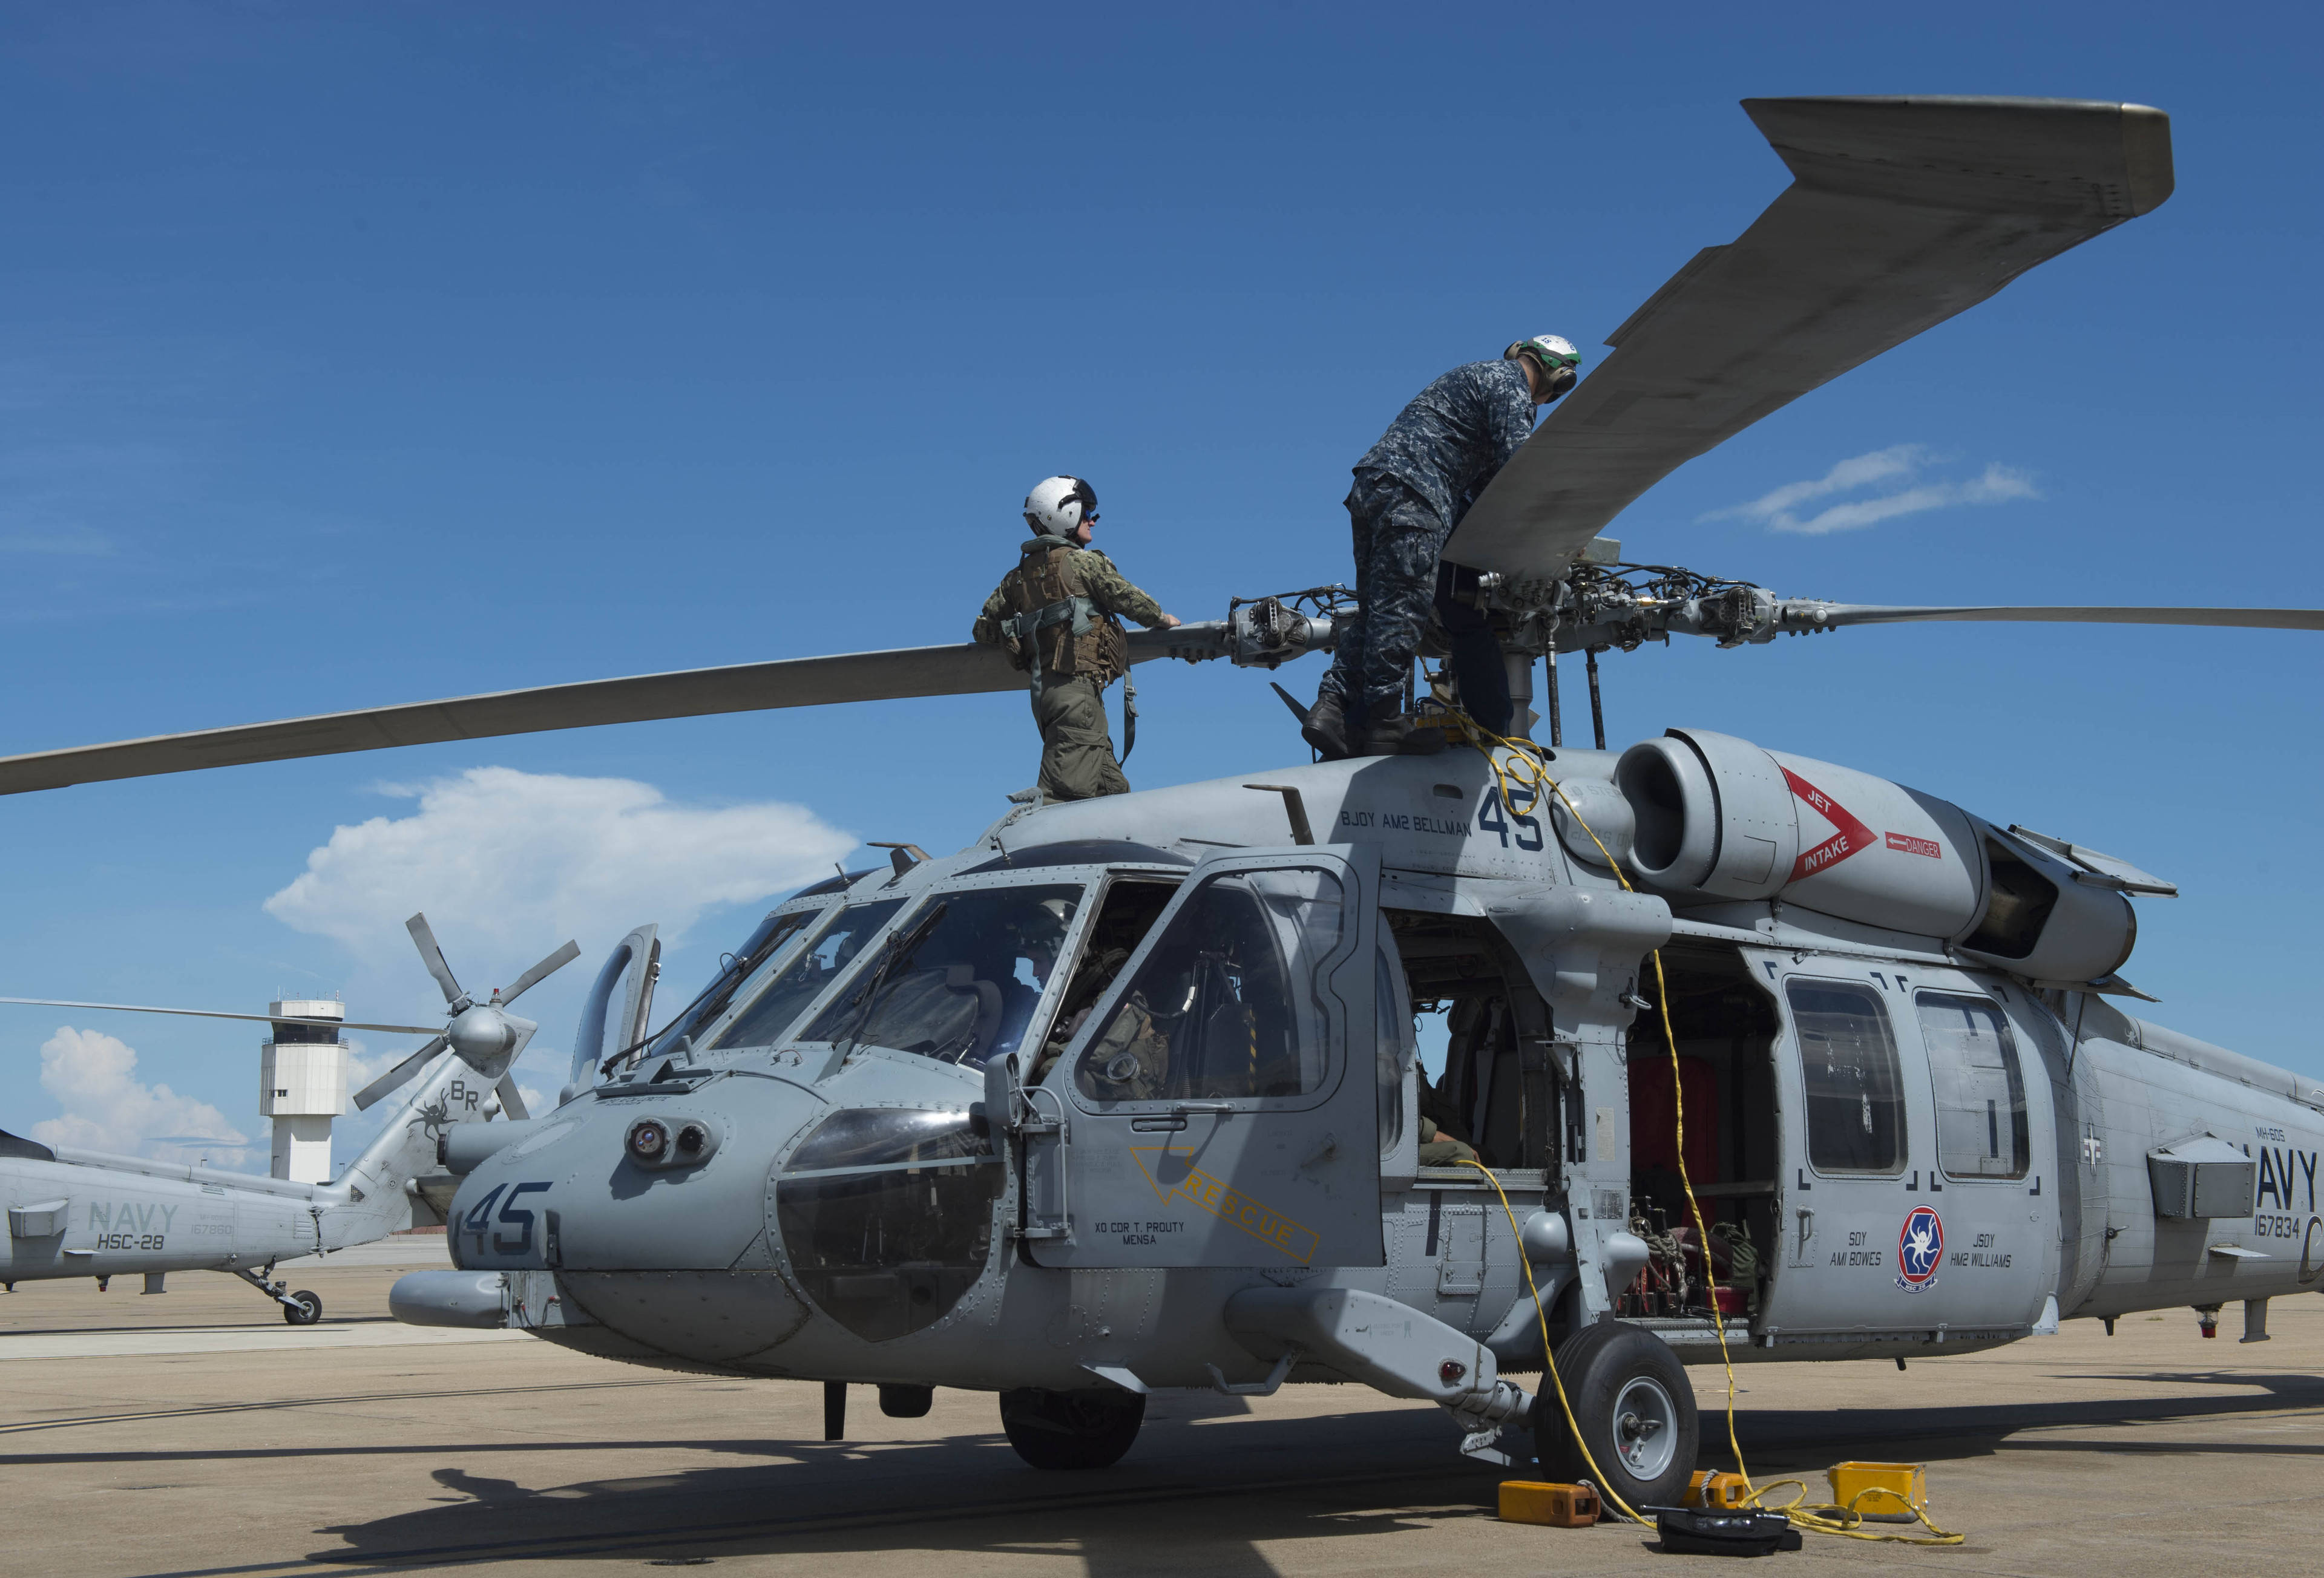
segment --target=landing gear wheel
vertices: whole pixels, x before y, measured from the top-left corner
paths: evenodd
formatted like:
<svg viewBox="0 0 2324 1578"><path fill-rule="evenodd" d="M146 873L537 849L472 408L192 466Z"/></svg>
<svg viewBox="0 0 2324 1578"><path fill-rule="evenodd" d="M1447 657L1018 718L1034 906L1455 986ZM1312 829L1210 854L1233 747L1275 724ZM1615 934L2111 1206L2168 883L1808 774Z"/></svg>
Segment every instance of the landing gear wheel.
<svg viewBox="0 0 2324 1578"><path fill-rule="evenodd" d="M1000 1393L1001 1423L1011 1445L1024 1462L1037 1469L1067 1471L1100 1469L1112 1465L1127 1453L1139 1433L1146 1406L1145 1396L1119 1390L1058 1391L1038 1389L1020 1389Z"/></svg>
<svg viewBox="0 0 2324 1578"><path fill-rule="evenodd" d="M318 1295L309 1290L299 1290L290 1295L290 1302L282 1305L282 1314L286 1323L297 1326L311 1326L318 1323L322 1315L322 1302Z"/></svg>
<svg viewBox="0 0 2324 1578"><path fill-rule="evenodd" d="M1683 1365L1667 1344L1644 1331L1610 1320L1586 1327L1565 1341L1556 1353L1556 1367L1573 1416L1598 1468L1594 1474L1574 1440L1554 1387L1545 1387L1532 1415L1543 1479L1565 1483L1587 1478L1632 1508L1680 1505L1697 1461L1700 1425L1692 1387Z"/></svg>

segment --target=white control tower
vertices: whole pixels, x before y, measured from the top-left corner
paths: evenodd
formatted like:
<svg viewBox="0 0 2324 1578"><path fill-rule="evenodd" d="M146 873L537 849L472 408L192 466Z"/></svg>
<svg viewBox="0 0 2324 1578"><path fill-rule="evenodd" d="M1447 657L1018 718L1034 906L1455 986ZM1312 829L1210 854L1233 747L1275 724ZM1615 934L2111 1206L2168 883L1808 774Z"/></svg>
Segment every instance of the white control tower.
<svg viewBox="0 0 2324 1578"><path fill-rule="evenodd" d="M327 1182L333 1175L331 1130L333 1119L348 1110L347 1078L349 1050L334 1026L276 1022L272 1039L262 1046L260 1114L272 1120L272 1176L300 1182ZM281 1000L269 1004L269 1014L313 1019L344 1020L344 1005L337 1000Z"/></svg>

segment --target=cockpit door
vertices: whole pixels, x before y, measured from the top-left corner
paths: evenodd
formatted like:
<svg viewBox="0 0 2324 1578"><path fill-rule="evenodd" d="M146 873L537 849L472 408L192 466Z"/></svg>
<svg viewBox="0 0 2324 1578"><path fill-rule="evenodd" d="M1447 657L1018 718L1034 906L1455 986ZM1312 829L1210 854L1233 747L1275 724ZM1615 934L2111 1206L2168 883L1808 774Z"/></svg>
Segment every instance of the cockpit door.
<svg viewBox="0 0 2324 1578"><path fill-rule="evenodd" d="M1019 1230L1027 1256L1041 1265L1089 1268L1223 1266L1309 1267L1381 1265L1376 1007L1379 851L1369 845L1236 851L1198 863L1047 1077L1021 1098L1026 1215Z"/></svg>

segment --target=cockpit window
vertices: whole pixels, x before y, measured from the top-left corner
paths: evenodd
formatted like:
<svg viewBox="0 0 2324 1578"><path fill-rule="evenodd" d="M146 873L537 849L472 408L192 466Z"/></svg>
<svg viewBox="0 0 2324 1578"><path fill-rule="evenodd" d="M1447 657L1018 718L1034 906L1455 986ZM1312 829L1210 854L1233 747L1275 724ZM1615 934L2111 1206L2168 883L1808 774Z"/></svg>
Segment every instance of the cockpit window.
<svg viewBox="0 0 2324 1578"><path fill-rule="evenodd" d="M990 1143L966 1111L861 1109L833 1114L793 1154L775 1182L776 1217L790 1267L816 1303L850 1331L872 1343L890 1340L928 1326L952 1309L982 1272L991 1252L994 1202L1005 1183Z"/></svg>
<svg viewBox="0 0 2324 1578"><path fill-rule="evenodd" d="M641 1062L672 1050L680 1039L691 1036L724 1013L738 989L763 965L811 922L821 920L824 911L806 909L786 913L779 911L769 914L736 954L725 956L719 975L653 1040Z"/></svg>
<svg viewBox="0 0 2324 1578"><path fill-rule="evenodd" d="M903 921L875 955L860 963L853 979L805 1032L803 1039L886 1047L975 1067L1017 1049L1043 994L1084 891L1081 884L1051 884L936 893Z"/></svg>
<svg viewBox="0 0 2324 1578"><path fill-rule="evenodd" d="M748 1009L710 1043L714 1047L771 1046L898 911L903 901L895 899L849 906L837 912L831 922L805 951L768 985Z"/></svg>
<svg viewBox="0 0 2324 1578"><path fill-rule="evenodd" d="M913 1162L928 1163L988 1157L993 1153L989 1140L978 1134L966 1111L891 1109L852 1109L831 1115L800 1145L783 1168L787 1175Z"/></svg>
<svg viewBox="0 0 2324 1578"><path fill-rule="evenodd" d="M1343 890L1333 874L1315 867L1237 873L1211 877L1178 913L1076 1065L1075 1079L1083 1095L1105 1101L1301 1096L1323 1087L1328 1066L1327 1016L1315 993L1314 972L1333 954L1342 934Z"/></svg>
<svg viewBox="0 0 2324 1578"><path fill-rule="evenodd" d="M1174 895L1178 882L1139 877L1118 877L1109 883L1102 903L1080 943L1080 957L1061 995L1029 1084L1041 1084Z"/></svg>

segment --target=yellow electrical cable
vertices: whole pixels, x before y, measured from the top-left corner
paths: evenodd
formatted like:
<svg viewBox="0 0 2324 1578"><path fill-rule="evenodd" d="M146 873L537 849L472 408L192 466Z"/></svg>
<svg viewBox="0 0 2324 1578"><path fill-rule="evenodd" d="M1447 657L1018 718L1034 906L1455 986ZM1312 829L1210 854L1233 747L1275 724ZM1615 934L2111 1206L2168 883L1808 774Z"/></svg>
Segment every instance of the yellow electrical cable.
<svg viewBox="0 0 2324 1578"><path fill-rule="evenodd" d="M1668 1006L1667 981L1658 949L1650 952L1657 980L1657 1005L1673 1068L1675 1139L1679 1174L1703 1261L1706 1283L1712 1289L1711 1315L1727 1381L1726 1421L1731 1451L1748 1491L1744 1506L1782 1511L1794 1526L1860 1539L1923 1545L1958 1545L1966 1536L1943 1531L1906 1501L1905 1508L1937 1537L1861 1532L1858 1504L1868 1495L1883 1494L1904 1502L1902 1496L1880 1487L1868 1487L1844 1507L1802 1508L1808 1489L1803 1481L1784 1480L1754 1489L1739 1445L1736 1427L1736 1381L1711 1264L1709 1236L1685 1161L1683 1073ZM1545 787L1589 837L1626 893L1636 892L1620 866L1547 770L1536 742L1510 740L1486 729L1462 712L1452 715L1467 743L1480 750L1495 775L1497 789L1507 814L1513 819L1539 806ZM1574 1419L1550 1353L1545 1317L1519 1234L1519 1254L1542 1325L1545 1363L1575 1440L1594 1473L1599 1472ZM1760 1497L1784 1484L1800 1484L1802 1495L1781 1509L1760 1508ZM1526 812L1519 812L1508 791L1512 776L1531 794ZM1480 1162L1469 1162L1483 1171L1499 1193L1499 1182ZM1517 1227L1504 1192L1501 1200L1515 1234ZM1508 753L1506 761L1494 751L1496 745ZM1617 1496L1615 1504L1637 1517Z"/></svg>
<svg viewBox="0 0 2324 1578"><path fill-rule="evenodd" d="M1480 1161L1470 1158L1461 1158L1461 1164L1476 1167L1492 1186L1502 1205L1510 1225L1530 1294L1535 1305L1544 1343L1545 1369L1556 1392L1572 1438L1579 1447L1602 1496L1634 1521L1644 1525L1646 1521L1615 1491L1598 1465L1575 1418L1555 1365L1542 1300L1522 1241L1522 1234L1506 1194L1498 1178Z"/></svg>
<svg viewBox="0 0 2324 1578"><path fill-rule="evenodd" d="M1636 891L1619 865L1547 770L1533 741L1515 742L1489 732L1462 713L1454 716L1493 768L1505 812L1513 818L1541 805L1545 786L1587 834L1626 893ZM1709 1236L1684 1159L1683 1076L1668 1006L1667 982L1657 949L1650 954L1658 981L1657 1004L1673 1068L1678 1169L1690 1214L1695 1225L1707 1282L1711 1288L1711 1322L1721 1356L1727 1386L1726 1421L1731 1452L1748 1489L1751 1481L1739 1445L1735 1421L1737 1385L1711 1266ZM1523 764L1519 784L1533 790L1526 812L1519 813L1508 794L1509 774L1493 748L1497 744L1508 753L1509 765Z"/></svg>
<svg viewBox="0 0 2324 1578"><path fill-rule="evenodd" d="M1922 1546L1950 1546L1962 1544L1966 1535L1943 1530L1899 1492L1884 1486L1867 1486L1844 1505L1831 1503L1803 1506L1809 1487L1797 1478L1775 1481L1750 1494L1745 1504L1764 1510L1783 1512L1794 1525L1822 1533L1875 1542L1899 1543ZM1932 1537L1903 1533L1877 1533L1866 1530L1860 1504L1871 1497L1886 1497L1896 1502L1914 1520L1930 1530ZM1779 1508L1760 1505L1760 1498L1785 1485L1798 1485L1801 1494Z"/></svg>

